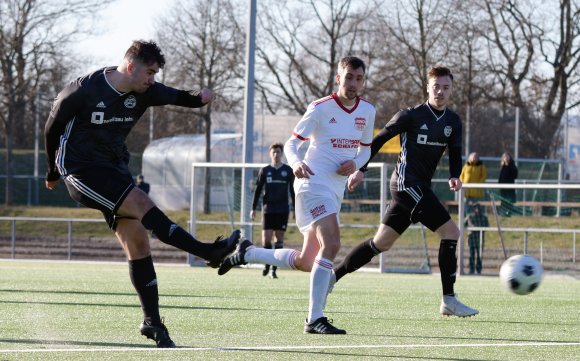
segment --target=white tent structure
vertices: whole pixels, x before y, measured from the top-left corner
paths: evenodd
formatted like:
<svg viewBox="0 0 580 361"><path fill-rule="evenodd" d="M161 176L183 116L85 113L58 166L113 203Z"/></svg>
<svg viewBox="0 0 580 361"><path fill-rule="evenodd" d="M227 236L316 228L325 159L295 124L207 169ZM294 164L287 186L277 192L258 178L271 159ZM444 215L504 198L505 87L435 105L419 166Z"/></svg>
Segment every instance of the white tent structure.
<svg viewBox="0 0 580 361"><path fill-rule="evenodd" d="M191 164L195 162L205 162L205 135L201 134L182 135L155 140L148 145L143 154L142 163L142 172L146 182L150 183L150 198L163 210L180 210L189 208L192 169ZM242 135L238 133L217 133L211 135L211 155L212 163L242 162ZM212 186L211 208L220 208L227 207L228 200L216 188L215 193ZM204 184L200 174L200 179L196 178L196 184ZM195 198L203 199L201 193ZM198 204L198 209L202 209L202 204ZM198 191L203 193L203 188Z"/></svg>

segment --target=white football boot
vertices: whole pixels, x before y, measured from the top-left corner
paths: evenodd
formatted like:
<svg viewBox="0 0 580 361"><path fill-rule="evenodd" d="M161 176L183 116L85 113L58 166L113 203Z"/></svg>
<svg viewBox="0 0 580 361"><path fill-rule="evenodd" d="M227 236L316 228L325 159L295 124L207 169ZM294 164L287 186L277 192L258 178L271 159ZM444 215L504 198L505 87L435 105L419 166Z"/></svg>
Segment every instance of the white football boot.
<svg viewBox="0 0 580 361"><path fill-rule="evenodd" d="M462 303L456 298L457 294L452 295L444 295L442 299L440 307L440 311L441 315L446 316L468 317L473 316L478 314L479 312L478 310L467 306Z"/></svg>

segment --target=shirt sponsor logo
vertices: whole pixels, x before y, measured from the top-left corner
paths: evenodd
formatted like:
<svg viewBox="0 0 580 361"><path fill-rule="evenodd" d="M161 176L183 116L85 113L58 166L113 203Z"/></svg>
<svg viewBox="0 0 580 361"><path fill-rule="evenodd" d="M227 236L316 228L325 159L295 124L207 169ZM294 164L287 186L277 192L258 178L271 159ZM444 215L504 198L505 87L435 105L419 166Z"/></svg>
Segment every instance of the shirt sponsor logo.
<svg viewBox="0 0 580 361"><path fill-rule="evenodd" d="M360 131L364 130L364 129L366 126L366 119L362 117L356 117L355 120L355 128Z"/></svg>
<svg viewBox="0 0 580 361"><path fill-rule="evenodd" d="M354 148L358 148L360 143L360 140L351 139L339 138L331 138L331 143L333 148L344 148L349 149Z"/></svg>
<svg viewBox="0 0 580 361"><path fill-rule="evenodd" d="M131 109L135 107L137 102L136 98L132 95L131 95L127 97L127 98L124 102L125 107Z"/></svg>
<svg viewBox="0 0 580 361"><path fill-rule="evenodd" d="M326 213L328 213L327 212L324 205L319 205L310 210L311 216L314 218L316 218Z"/></svg>
<svg viewBox="0 0 580 361"><path fill-rule="evenodd" d="M446 137L450 137L452 133L452 127L450 126L446 126L444 129L444 134Z"/></svg>

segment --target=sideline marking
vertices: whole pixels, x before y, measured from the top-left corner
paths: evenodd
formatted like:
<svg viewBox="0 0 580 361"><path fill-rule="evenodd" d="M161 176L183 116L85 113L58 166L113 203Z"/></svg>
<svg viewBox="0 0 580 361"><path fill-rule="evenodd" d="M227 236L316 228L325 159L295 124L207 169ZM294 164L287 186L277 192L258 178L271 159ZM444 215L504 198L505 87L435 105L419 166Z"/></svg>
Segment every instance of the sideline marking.
<svg viewBox="0 0 580 361"><path fill-rule="evenodd" d="M521 343L503 343L447 344L419 344L397 345L353 345L289 346L243 346L237 347L233 346L229 347L192 347L174 348L170 349L149 347L135 348L90 348L68 349L45 349L11 350L0 350L0 354L5 353L57 353L61 352L65 353L82 352L88 353L101 352L130 352L141 351L145 352L158 351L166 352L167 351L267 351L290 350L341 349L378 349L382 348L386 349L423 348L460 348L465 347L469 348L482 347L517 347L540 346L580 346L580 342L525 342Z"/></svg>

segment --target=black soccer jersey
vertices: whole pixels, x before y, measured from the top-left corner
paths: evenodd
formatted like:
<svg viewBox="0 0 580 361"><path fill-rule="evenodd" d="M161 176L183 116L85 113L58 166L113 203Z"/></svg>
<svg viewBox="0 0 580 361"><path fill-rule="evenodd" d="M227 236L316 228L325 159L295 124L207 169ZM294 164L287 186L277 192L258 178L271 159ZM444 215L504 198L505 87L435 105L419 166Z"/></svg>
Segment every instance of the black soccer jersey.
<svg viewBox="0 0 580 361"><path fill-rule="evenodd" d="M269 165L261 169L258 174L256 182L256 188L253 199L252 210L256 209L263 188L265 188L262 210L265 214L276 213L288 213L290 209L289 206L289 192L293 203L295 199L294 188L293 189L294 176L292 168L284 163L281 167L277 168Z"/></svg>
<svg viewBox="0 0 580 361"><path fill-rule="evenodd" d="M400 191L415 185L422 185L429 186L437 166L446 148L449 148L450 168L451 177L459 178L461 170L461 153L462 127L460 117L454 112L447 108L438 115L426 102L411 108L401 110L387 123L385 127L373 140L371 148L371 158L376 154L386 141L399 134L401 149L394 172L391 178L391 189Z"/></svg>
<svg viewBox="0 0 580 361"><path fill-rule="evenodd" d="M59 93L53 104L45 129L45 142L48 164L47 181L57 180L60 175L67 175L88 167L104 167L113 168L128 174L129 155L125 143L127 135L148 107L169 104L191 107L200 107L204 105L198 95L168 87L160 83L155 83L142 93L133 92L120 93L108 81L105 74L114 70L116 67L108 67L79 78L73 81Z"/></svg>

